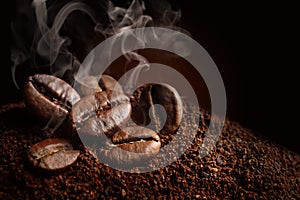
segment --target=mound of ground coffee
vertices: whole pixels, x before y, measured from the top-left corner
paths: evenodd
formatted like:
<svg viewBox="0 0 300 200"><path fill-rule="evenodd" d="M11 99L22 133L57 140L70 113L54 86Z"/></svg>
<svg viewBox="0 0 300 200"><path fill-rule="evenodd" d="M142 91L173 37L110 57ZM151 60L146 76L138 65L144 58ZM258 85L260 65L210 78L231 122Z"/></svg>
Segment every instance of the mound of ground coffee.
<svg viewBox="0 0 300 200"><path fill-rule="evenodd" d="M36 171L28 162L28 152L32 145L41 141L49 136L29 117L23 103L0 106L0 144L1 148L0 173L0 199L101 199L153 199L181 198L188 199L300 199L300 155L276 145L233 122L227 120L215 149L202 159L200 148L205 136L206 124L209 120L209 115L204 113L204 119L198 129L198 133L189 149L175 162L168 166L156 171L145 173L131 173L119 171L101 163L91 154L83 149L76 161L68 169L53 173ZM192 117L199 114L196 109L190 108L184 105L184 111L191 119L181 125L180 130L183 135L192 125ZM170 138L161 138L162 144ZM218 123L213 126L218 128Z"/></svg>

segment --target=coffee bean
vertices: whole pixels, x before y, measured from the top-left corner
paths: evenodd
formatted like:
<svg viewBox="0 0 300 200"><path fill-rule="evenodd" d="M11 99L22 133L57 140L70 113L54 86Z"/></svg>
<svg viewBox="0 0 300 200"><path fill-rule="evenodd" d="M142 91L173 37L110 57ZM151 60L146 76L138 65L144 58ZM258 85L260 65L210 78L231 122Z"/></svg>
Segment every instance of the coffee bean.
<svg viewBox="0 0 300 200"><path fill-rule="evenodd" d="M177 130L181 122L182 117L183 113L183 107L181 99L178 93L174 88L167 84L147 84L138 88L133 94L131 98L132 110L132 116L133 121L139 125L143 125L144 126L149 124L151 120L148 114L150 108L155 104L160 104L165 109L166 113L166 120L164 126L161 131L161 133L172 133ZM151 114L155 124L156 125L162 122L163 117L159 110L152 110L153 112L149 114Z"/></svg>
<svg viewBox="0 0 300 200"><path fill-rule="evenodd" d="M104 90L110 90L117 91L121 93L123 93L123 90L120 84L112 77L108 75L102 75L99 81L99 83L100 87Z"/></svg>
<svg viewBox="0 0 300 200"><path fill-rule="evenodd" d="M87 96L95 93L98 92L102 91L102 90L98 83L98 77L96 76L87 76L82 79L82 82L80 82L79 91L78 91L81 96Z"/></svg>
<svg viewBox="0 0 300 200"><path fill-rule="evenodd" d="M93 94L97 92L110 90L117 91L123 93L123 90L120 84L112 77L108 75L102 75L100 78L96 76L89 75L89 76L84 77L79 83L78 91L81 96L87 96Z"/></svg>
<svg viewBox="0 0 300 200"><path fill-rule="evenodd" d="M103 159L105 161L112 166L128 166L142 162L144 162L158 153L160 149L161 145L160 139L157 133L150 129L139 126L132 127L128 127L124 128L112 136L111 140L113 145L106 146L99 149L99 154Z"/></svg>
<svg viewBox="0 0 300 200"><path fill-rule="evenodd" d="M73 148L71 144L67 141L59 138L50 138L42 141L33 145L30 149L29 152L29 160L33 166L49 171L52 171L66 168L75 162L81 151L77 150L73 150Z"/></svg>
<svg viewBox="0 0 300 200"><path fill-rule="evenodd" d="M78 133L84 136L97 136L99 140L99 138L108 136L109 137L111 136L112 132L125 122L130 118L131 106L128 97L121 93L109 90L95 93L94 95L90 95L83 98L74 106L70 114L70 121L72 125L73 129L77 129Z"/></svg>
<svg viewBox="0 0 300 200"><path fill-rule="evenodd" d="M157 166L160 161L160 153L150 160L149 172L145 173L129 173L119 170L115 170L93 158L89 152L82 152L76 162L69 168L56 175L46 176L39 176L35 173L30 173L24 162L28 152L24 151L34 141L38 141L42 136L35 134L40 131L33 126L20 126L0 129L1 162L0 193L1 199L50 199L74 199L82 197L89 199L120 199L124 188L127 199L145 199L155 195L159 198L170 196L181 199L189 195L192 200L200 195L202 199L245 199L300 199L300 154L289 150L285 147L281 147L254 133L248 128L244 128L236 122L227 120L216 145L215 137L205 137L207 133L207 128L205 124L200 124L203 128L198 129L198 133L193 138L193 142L180 158L165 167L154 170L151 165ZM210 116L207 111L200 113L198 107L184 104L184 114L186 123L181 123L177 136L190 137L190 130L194 128L196 115L203 115L205 121L209 121L213 127L212 131L217 132L220 125L219 120L211 120ZM19 104L0 105L0 124L15 123L16 119L24 117L23 111L24 107ZM172 160L172 155L177 154L177 142L173 151L165 151L167 148L160 150L162 155L166 155L165 158ZM209 143L215 145L214 149L206 148ZM222 158L222 164L218 163L218 155ZM203 151L210 151L201 156ZM125 170L128 171L137 172L137 170Z"/></svg>
<svg viewBox="0 0 300 200"><path fill-rule="evenodd" d="M42 74L38 74L29 77L25 85L24 92L24 101L28 110L30 114L34 115L37 119L43 123L49 123L49 126L56 126L63 121L68 114L72 106L81 98L78 94L69 84L62 80L56 77L50 75Z"/></svg>

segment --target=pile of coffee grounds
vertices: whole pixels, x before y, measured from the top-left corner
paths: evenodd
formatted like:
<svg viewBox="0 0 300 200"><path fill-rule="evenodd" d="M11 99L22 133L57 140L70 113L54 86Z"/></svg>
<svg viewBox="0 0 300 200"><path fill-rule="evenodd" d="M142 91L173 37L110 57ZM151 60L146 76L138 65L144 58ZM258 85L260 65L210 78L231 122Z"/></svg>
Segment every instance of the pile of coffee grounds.
<svg viewBox="0 0 300 200"><path fill-rule="evenodd" d="M82 149L79 157L73 165L64 170L50 173L37 170L30 166L27 159L28 152L31 146L49 136L28 115L23 103L18 103L0 106L0 144L1 148L0 173L0 199L168 199L172 198L189 199L300 199L300 155L255 134L248 129L242 127L237 123L227 120L215 148L203 157L205 146L203 139L206 133L207 123L210 119L208 114L204 114L192 144L186 152L177 160L168 166L151 172L143 173L132 173L115 170L100 162L87 151ZM194 124L187 121L179 128L183 135ZM192 118L200 113L195 109L189 110L185 107L185 112ZM213 125L217 131L219 125L216 121ZM162 138L163 142L169 138Z"/></svg>

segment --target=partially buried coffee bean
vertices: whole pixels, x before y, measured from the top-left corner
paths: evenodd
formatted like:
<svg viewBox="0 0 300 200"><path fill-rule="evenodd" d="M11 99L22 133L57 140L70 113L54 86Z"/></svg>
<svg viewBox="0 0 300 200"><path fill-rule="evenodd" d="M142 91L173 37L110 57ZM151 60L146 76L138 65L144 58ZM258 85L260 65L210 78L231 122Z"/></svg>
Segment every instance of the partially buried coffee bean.
<svg viewBox="0 0 300 200"><path fill-rule="evenodd" d="M167 84L146 84L136 89L131 97L132 111L132 116L133 121L139 125L143 125L144 126L148 125L151 121L151 119L148 113L150 108L155 104L159 104L165 109L166 113L166 118L165 123L160 132L168 134L173 132L177 130L181 122L183 113L183 107L181 99L177 91L171 86ZM158 112L158 110L153 109L152 112L154 113L150 113L151 116L154 121L154 125L156 126L162 122L163 117L162 112ZM159 131L158 129L154 131Z"/></svg>
<svg viewBox="0 0 300 200"><path fill-rule="evenodd" d="M51 171L62 169L63 169L69 166L75 162L81 151L77 150L73 150L73 148L71 144L67 141L59 138L50 138L42 141L33 145L30 149L29 154L29 161L36 167L44 170Z"/></svg>
<svg viewBox="0 0 300 200"><path fill-rule="evenodd" d="M154 156L159 152L161 145L160 139L157 133L150 129L139 126L135 126L133 127L128 127L124 128L115 134L111 137L112 145L102 146L98 149L95 150L99 157L101 157L103 161L108 163L111 166L115 167L130 166L138 164L145 162Z"/></svg>
<svg viewBox="0 0 300 200"><path fill-rule="evenodd" d="M117 91L123 93L123 90L120 84L112 77L108 75L103 75L100 77L90 75L85 77L79 83L78 91L81 96L87 96L93 94L97 92L110 90Z"/></svg>
<svg viewBox="0 0 300 200"><path fill-rule="evenodd" d="M69 84L62 80L56 77L50 75L42 74L38 74L29 77L25 85L24 92L24 101L29 112L31 114L37 119L43 123L48 123L48 125L54 127L63 121L68 114L74 104L80 100L80 96Z"/></svg>
<svg viewBox="0 0 300 200"><path fill-rule="evenodd" d="M72 126L73 130L77 130L78 133L82 138L92 136L97 136L98 140L105 139L105 137L109 137L123 124L130 118L131 108L130 102L128 97L121 93L109 90L107 91L98 92L92 95L87 96L81 99L73 108L70 114L70 122Z"/></svg>

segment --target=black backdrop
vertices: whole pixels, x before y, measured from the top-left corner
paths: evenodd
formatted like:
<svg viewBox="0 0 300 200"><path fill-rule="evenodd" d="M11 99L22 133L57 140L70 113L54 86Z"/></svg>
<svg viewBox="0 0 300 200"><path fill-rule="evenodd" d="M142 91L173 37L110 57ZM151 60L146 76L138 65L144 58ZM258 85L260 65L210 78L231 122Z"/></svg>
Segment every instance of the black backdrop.
<svg viewBox="0 0 300 200"><path fill-rule="evenodd" d="M228 117L239 122L243 125L250 128L255 132L266 136L280 144L288 147L296 151L300 152L299 132L298 127L299 113L299 78L297 70L299 67L299 50L298 35L296 30L299 23L299 14L294 10L295 6L288 3L281 4L269 3L259 3L255 1L249 4L235 3L212 4L208 5L199 3L197 6L186 3L181 4L183 14L182 19L183 26L191 32L199 43L208 51L217 65L222 75L226 87L228 104Z"/></svg>
<svg viewBox="0 0 300 200"><path fill-rule="evenodd" d="M240 123L244 126L250 128L255 132L266 136L278 143L300 153L298 122L299 118L299 100L297 96L299 92L299 79L297 71L299 67L299 55L298 36L296 32L299 17L295 10L296 6L287 3L281 4L252 2L251 4L217 3L204 4L199 1L179 1L178 5L182 11L181 26L189 31L193 36L209 53L217 65L222 75L226 87L228 104L228 112L227 116L231 119ZM2 19L7 19L2 23L7 25L2 27L0 78L1 104L15 101L20 99L20 94L13 85L10 72L9 53L9 15L4 13Z"/></svg>

